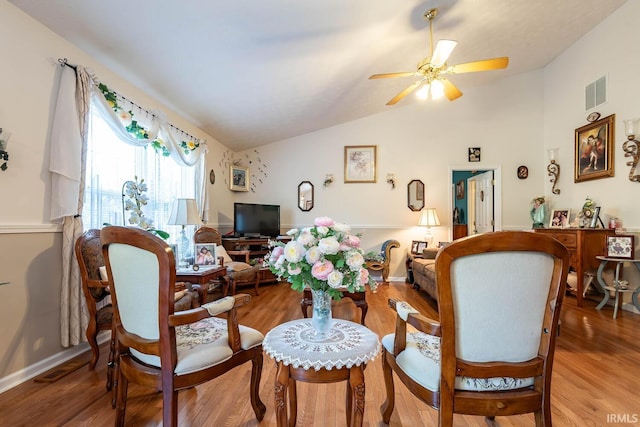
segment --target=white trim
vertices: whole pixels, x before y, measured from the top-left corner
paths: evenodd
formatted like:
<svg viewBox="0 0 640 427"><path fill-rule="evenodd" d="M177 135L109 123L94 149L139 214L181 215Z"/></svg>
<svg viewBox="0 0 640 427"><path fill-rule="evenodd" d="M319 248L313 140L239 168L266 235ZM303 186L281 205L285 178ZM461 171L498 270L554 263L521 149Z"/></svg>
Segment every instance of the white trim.
<svg viewBox="0 0 640 427"><path fill-rule="evenodd" d="M78 345L64 350L60 352L26 367L5 377L0 378L0 394L29 380L47 371L72 359L85 352L90 351L89 343L82 343ZM101 333L98 337L98 346L110 340L110 333ZM102 362L101 358L98 363Z"/></svg>
<svg viewBox="0 0 640 427"><path fill-rule="evenodd" d="M8 225L4 225L0 225L0 234L18 234L41 233L55 233L62 232L62 224L22 224Z"/></svg>

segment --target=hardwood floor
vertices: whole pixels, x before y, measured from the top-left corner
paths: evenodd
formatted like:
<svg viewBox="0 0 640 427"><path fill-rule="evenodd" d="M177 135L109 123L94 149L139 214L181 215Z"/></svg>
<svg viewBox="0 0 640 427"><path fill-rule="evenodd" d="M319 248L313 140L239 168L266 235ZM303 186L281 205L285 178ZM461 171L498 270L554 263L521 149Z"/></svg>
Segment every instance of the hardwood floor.
<svg viewBox="0 0 640 427"><path fill-rule="evenodd" d="M587 300L583 308L576 308L575 298L567 297L563 308L561 333L557 342L552 388L553 421L556 426L604 426L618 420L627 420L628 425L637 424L640 413L637 392L640 388L640 316L623 310L616 320L612 319L612 308L595 311L595 302ZM39 383L29 381L0 395L0 426L110 426L114 424L115 412L110 405L110 395L105 388L107 347L103 344L101 357L95 372L84 366L54 383ZM180 426L275 426L274 395L275 364L266 354L259 395L268 408L264 420L258 423L251 408L249 397L250 365L238 368L217 379L179 393ZM343 426L345 422L345 382L330 384L298 384L298 426ZM277 324L301 317L299 305L301 294L293 291L285 284L260 286L260 294L239 312L240 323L266 332ZM365 324L380 336L393 331L394 313L385 305L389 297L409 301L413 306L432 317L437 315L428 297L405 284L400 282L380 287L377 294L367 293L369 308ZM132 426L161 426L161 393L135 385L130 385L126 422ZM390 426L424 426L437 424L437 412L412 396L400 382L396 380L396 406ZM381 426L380 406L385 399L381 363L379 357L365 369L366 393L365 426ZM348 299L334 303L334 317L358 321L360 313ZM497 426L534 426L533 417L529 415L496 418ZM455 426L486 426L483 417L455 415Z"/></svg>

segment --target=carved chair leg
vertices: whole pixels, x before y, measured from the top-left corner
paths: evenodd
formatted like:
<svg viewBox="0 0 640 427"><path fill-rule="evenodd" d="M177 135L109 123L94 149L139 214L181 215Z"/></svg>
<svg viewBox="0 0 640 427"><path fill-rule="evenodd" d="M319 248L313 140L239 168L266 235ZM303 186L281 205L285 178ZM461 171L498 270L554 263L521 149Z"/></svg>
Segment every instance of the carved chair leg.
<svg viewBox="0 0 640 427"><path fill-rule="evenodd" d="M118 371L118 377L116 390L117 390L116 418L115 427L123 427L125 424L125 420L128 383L128 379L123 375L121 371Z"/></svg>
<svg viewBox="0 0 640 427"><path fill-rule="evenodd" d="M100 355L99 347L97 343L97 326L95 321L93 321L88 324L86 331L87 340L91 348L92 353L92 357L89 364L89 369L94 370Z"/></svg>
<svg viewBox="0 0 640 427"><path fill-rule="evenodd" d="M264 417L266 411L266 407L260 398L259 391L261 376L263 365L263 358L262 347L257 347L251 360L252 366L250 388L250 399L255 414L258 421L261 421Z"/></svg>
<svg viewBox="0 0 640 427"><path fill-rule="evenodd" d="M178 391L173 389L173 383L165 385L166 389L163 390L163 425L167 426L178 427Z"/></svg>
<svg viewBox="0 0 640 427"><path fill-rule="evenodd" d="M382 354L382 358L383 376L385 384L386 394L386 398L385 402L381 406L381 411L384 424L389 424L391 416L393 412L395 403L394 387L393 380L393 373L390 365L387 360L387 352L383 347Z"/></svg>

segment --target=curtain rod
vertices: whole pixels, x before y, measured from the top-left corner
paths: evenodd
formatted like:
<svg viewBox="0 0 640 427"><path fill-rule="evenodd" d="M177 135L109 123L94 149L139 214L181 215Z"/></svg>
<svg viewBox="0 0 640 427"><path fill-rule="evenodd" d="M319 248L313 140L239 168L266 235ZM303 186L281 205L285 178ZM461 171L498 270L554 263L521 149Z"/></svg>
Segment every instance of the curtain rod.
<svg viewBox="0 0 640 427"><path fill-rule="evenodd" d="M119 97L128 102L140 110L153 117L156 117L156 115L132 101L114 91ZM58 62L61 67L67 66L73 69L73 70L77 70L77 66L68 63L68 58L58 58ZM186 135L192 139L198 140L199 139L192 135L169 123L168 125L175 130L180 132L181 134Z"/></svg>

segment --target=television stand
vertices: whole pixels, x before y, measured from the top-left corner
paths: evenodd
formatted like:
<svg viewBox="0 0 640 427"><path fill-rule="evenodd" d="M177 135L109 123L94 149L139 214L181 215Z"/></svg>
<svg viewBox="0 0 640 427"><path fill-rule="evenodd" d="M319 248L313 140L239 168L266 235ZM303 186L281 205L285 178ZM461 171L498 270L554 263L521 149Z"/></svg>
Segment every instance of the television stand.
<svg viewBox="0 0 640 427"><path fill-rule="evenodd" d="M230 253L230 256L238 261L246 262L249 259L264 258L269 252L269 240L286 241L290 240L290 236L279 236L275 238L267 237L254 237L246 236L244 237L222 237L222 244L226 251ZM277 280L276 276L272 274L268 268L262 268L259 273L259 283L272 282ZM241 252L235 256L231 254L232 251Z"/></svg>

